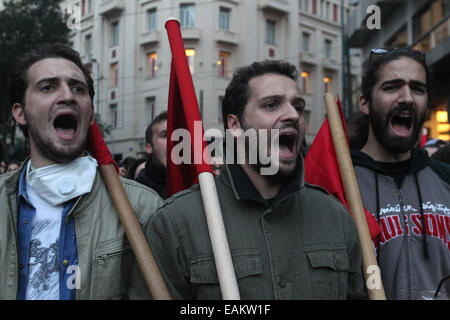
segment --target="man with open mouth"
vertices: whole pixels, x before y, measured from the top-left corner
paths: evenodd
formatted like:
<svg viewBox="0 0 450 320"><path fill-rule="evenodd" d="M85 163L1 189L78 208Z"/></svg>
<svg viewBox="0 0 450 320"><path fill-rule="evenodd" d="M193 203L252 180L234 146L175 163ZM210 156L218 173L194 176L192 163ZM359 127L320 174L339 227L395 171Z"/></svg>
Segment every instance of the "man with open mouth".
<svg viewBox="0 0 450 320"><path fill-rule="evenodd" d="M355 227L348 211L335 199L322 189L305 183L301 152L305 131L304 109L305 103L297 83L298 73L295 66L285 61L265 61L238 68L226 90L222 105L222 111L225 128L237 150L237 154L231 155L226 147L225 163L220 174L216 179L216 186L241 299L357 299L366 297L361 269L361 255ZM172 297L176 299L222 299L199 188L197 185L173 196L155 214L146 230L146 235ZM273 165L260 160L251 161L252 153L259 153L261 148L277 170L263 173ZM142 278L137 271L133 276L134 282L143 284ZM144 287L139 298L149 298L149 292ZM258 134L257 139L240 139L251 136L251 131ZM247 151L243 156L239 150ZM230 142L228 135L225 143Z"/></svg>
<svg viewBox="0 0 450 320"><path fill-rule="evenodd" d="M372 49L363 79L359 121L363 137L360 150L351 150L356 175L364 205L377 219L382 229L382 233L375 244L385 292L388 299L417 299L424 290L436 290L441 280L450 274L450 166L430 158L425 150L416 148L422 126L428 114L429 94L429 85L428 72L424 53L408 49L383 49ZM450 282L442 287L441 292L450 295Z"/></svg>
<svg viewBox="0 0 450 320"><path fill-rule="evenodd" d="M82 63L78 53L67 46L59 44L45 44L20 56L13 72L10 90L14 118L30 142L30 156L17 170L0 177L0 299L39 300L108 299L127 297L129 273L135 260L114 206L98 169L96 160L84 151L89 128L93 122L93 82L89 71ZM123 179L122 184L141 223L146 223L151 215L162 202L161 198L153 191L135 182Z"/></svg>

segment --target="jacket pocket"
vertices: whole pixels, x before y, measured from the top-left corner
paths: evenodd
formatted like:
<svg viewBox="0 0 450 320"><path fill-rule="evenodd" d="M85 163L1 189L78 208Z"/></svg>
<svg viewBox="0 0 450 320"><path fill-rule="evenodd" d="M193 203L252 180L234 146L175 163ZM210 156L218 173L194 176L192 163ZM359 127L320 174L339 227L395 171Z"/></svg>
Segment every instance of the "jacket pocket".
<svg viewBox="0 0 450 320"><path fill-rule="evenodd" d="M347 283L349 267L349 260L345 244L336 244L334 245L322 245L305 247L305 251L311 270L312 299L346 299L347 295Z"/></svg>
<svg viewBox="0 0 450 320"><path fill-rule="evenodd" d="M193 258L190 263L190 279L195 300L196 299L221 299L218 276L217 274L214 257L209 255L210 256L201 256ZM239 250L231 253L235 272L239 287L244 287L251 282L251 278L257 277L262 274L262 270L261 259L258 250Z"/></svg>
<svg viewBox="0 0 450 320"><path fill-rule="evenodd" d="M121 236L107 241L100 242L94 253L94 270L93 287L95 294L95 299L119 299L124 295L134 258L131 248L125 237Z"/></svg>

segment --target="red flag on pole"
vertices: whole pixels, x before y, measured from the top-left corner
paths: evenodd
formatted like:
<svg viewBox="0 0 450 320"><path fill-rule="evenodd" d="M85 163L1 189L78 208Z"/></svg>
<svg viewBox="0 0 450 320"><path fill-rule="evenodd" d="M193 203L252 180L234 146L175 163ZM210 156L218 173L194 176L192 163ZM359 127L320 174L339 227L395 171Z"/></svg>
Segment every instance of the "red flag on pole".
<svg viewBox="0 0 450 320"><path fill-rule="evenodd" d="M345 196L344 190L339 171L339 169L329 124L328 119L325 120L310 148L305 159L305 180L310 183L323 187L332 195L342 202L349 211L349 208ZM364 208L369 229L372 240L375 240L382 230L371 213ZM342 119L344 119L340 100L338 100L339 111ZM344 120L342 121L346 137L348 138L347 128Z"/></svg>
<svg viewBox="0 0 450 320"><path fill-rule="evenodd" d="M113 164L115 167L117 172L119 172L118 165L114 160L108 148L105 143L98 126L95 120L89 129L87 138L86 143L86 149L97 161L98 165Z"/></svg>
<svg viewBox="0 0 450 320"><path fill-rule="evenodd" d="M169 197L174 194L191 186L197 182L198 175L203 172L213 172L210 164L209 153L203 151L208 147L204 138L204 132L194 87L186 56L178 20L169 20L166 24L170 46L172 51L172 62L170 78L168 110L167 133L167 164L166 187L166 196ZM190 163L183 163L179 164L175 163L172 155L172 151L177 143L182 142L172 141L173 132L178 129L187 129L191 140L189 144L191 147ZM174 156L180 156L178 153Z"/></svg>

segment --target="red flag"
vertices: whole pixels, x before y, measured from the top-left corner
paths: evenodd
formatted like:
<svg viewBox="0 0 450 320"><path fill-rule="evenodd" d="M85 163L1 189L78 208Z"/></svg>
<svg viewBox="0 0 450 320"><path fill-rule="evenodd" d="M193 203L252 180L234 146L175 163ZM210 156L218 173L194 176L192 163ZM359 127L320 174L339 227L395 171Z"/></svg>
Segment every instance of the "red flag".
<svg viewBox="0 0 450 320"><path fill-rule="evenodd" d="M166 22L166 27L172 54L172 61L170 78L167 129L167 164L166 187L166 198L197 183L197 178L200 173L205 172L213 172L210 164L209 153L204 151L207 146L204 137L204 132L194 87L186 56L180 29L180 23L173 19ZM191 139L190 143L191 151L190 163L176 164L172 158L172 151L176 144L183 142L171 141L172 133L177 129L187 129Z"/></svg>
<svg viewBox="0 0 450 320"><path fill-rule="evenodd" d="M420 140L419 147L422 148L424 147L428 139L427 129L426 128L422 128L422 130Z"/></svg>
<svg viewBox="0 0 450 320"><path fill-rule="evenodd" d="M341 179L334 146L329 125L328 119L325 120L310 148L305 159L305 180L310 183L323 187L331 194L343 203L345 207L349 210L345 196L343 185ZM376 240L377 236L381 233L381 229L377 222L371 213L364 208L369 229L372 240ZM338 105L340 114L342 119L344 118L340 101L338 98ZM344 130L348 141L348 136L345 122L343 121Z"/></svg>
<svg viewBox="0 0 450 320"><path fill-rule="evenodd" d="M117 172L119 172L118 165L114 160L108 148L105 143L98 126L95 120L89 129L87 138L86 143L86 150L96 159L98 164L101 165L108 164L112 163L115 167Z"/></svg>

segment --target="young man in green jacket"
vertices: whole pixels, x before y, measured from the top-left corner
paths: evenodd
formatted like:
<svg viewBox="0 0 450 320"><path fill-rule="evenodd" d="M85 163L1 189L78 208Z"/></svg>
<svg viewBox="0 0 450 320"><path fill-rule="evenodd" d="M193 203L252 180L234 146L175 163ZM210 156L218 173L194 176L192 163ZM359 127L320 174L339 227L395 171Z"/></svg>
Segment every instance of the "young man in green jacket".
<svg viewBox="0 0 450 320"><path fill-rule="evenodd" d="M130 273L135 259L103 180L99 173L96 160L84 151L88 130L93 121L93 82L87 69L83 66L78 53L66 46L57 44L47 44L24 54L18 61L10 87L13 116L30 142L30 156L17 171L0 176L0 299L44 300L99 299L118 299L127 297ZM145 225L151 215L162 202L158 195L149 189L130 180L121 181L141 224Z"/></svg>
<svg viewBox="0 0 450 320"><path fill-rule="evenodd" d="M239 148L246 150L243 164L226 164L216 182L217 190L241 299L358 299L366 297L361 269L361 255L356 231L350 215L340 203L319 187L305 184L301 151L305 127L303 114L305 102L296 83L298 74L294 65L280 61L255 62L237 71L228 87L222 104L225 127L236 139L241 131L260 129L279 133L279 147L270 144L266 150L271 159L270 167L279 168L270 175L264 175L262 169L271 169L259 162L253 164L249 159L249 154L256 152L252 147L263 147L262 140L250 145L237 138ZM156 212L146 230L149 242L172 297L176 299L222 299L199 187L197 185L169 198L163 207ZM130 297L145 298L150 296L144 286ZM135 283L142 283L141 275L137 272L133 275Z"/></svg>

